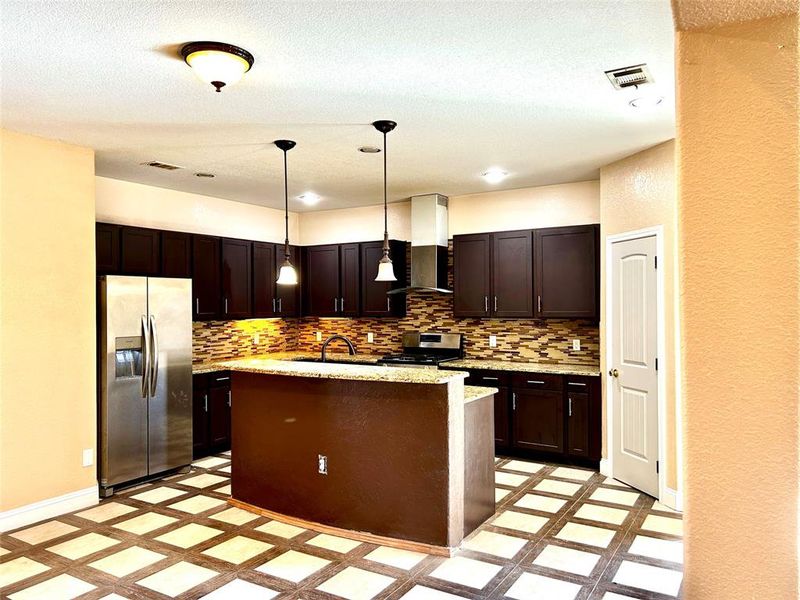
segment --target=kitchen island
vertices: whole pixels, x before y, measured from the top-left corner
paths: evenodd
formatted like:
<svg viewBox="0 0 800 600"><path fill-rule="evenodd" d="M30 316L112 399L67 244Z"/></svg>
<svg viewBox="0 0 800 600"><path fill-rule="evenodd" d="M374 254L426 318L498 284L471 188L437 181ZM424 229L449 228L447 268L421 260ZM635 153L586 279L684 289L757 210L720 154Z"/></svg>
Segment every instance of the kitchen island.
<svg viewBox="0 0 800 600"><path fill-rule="evenodd" d="M219 363L232 374L232 504L283 521L356 539L446 555L459 546L463 538L494 513L493 388L465 386L463 372L261 359L244 359Z"/></svg>

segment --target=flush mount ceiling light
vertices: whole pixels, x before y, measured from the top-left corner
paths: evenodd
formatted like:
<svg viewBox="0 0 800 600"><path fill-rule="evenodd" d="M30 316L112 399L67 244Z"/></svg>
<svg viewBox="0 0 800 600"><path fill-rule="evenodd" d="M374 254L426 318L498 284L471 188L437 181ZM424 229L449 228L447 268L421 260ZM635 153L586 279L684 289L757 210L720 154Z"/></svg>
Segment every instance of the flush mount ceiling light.
<svg viewBox="0 0 800 600"><path fill-rule="evenodd" d="M250 70L254 62L254 56L242 48L230 44L206 41L188 43L182 47L180 53L185 62L190 66L201 80L214 86L219 93L225 85L231 85L239 81L246 72Z"/></svg>
<svg viewBox="0 0 800 600"><path fill-rule="evenodd" d="M397 124L396 122L387 120L381 120L373 122L373 127L383 134L383 148L384 202L384 231L383 256L379 262L377 275L374 281L397 281L389 254L388 223L387 188L387 168L386 137L387 133L393 131Z"/></svg>
<svg viewBox="0 0 800 600"><path fill-rule="evenodd" d="M480 175L489 183L494 184L499 183L507 177L508 173L498 168L491 168Z"/></svg>
<svg viewBox="0 0 800 600"><path fill-rule="evenodd" d="M290 259L290 254L288 233L289 229L288 220L288 173L287 152L296 146L296 142L289 140L277 140L273 143L283 152L284 158L284 181L285 203L285 245L284 249L285 259L280 268L278 278L276 282L279 285L296 285L298 282L297 272Z"/></svg>
<svg viewBox="0 0 800 600"><path fill-rule="evenodd" d="M377 147L373 146L363 146L358 148L359 152L371 154L378 153L382 152L381 151L381 149Z"/></svg>
<svg viewBox="0 0 800 600"><path fill-rule="evenodd" d="M320 196L313 192L307 192L297 197L298 199L307 205L311 206L317 204L321 200Z"/></svg>
<svg viewBox="0 0 800 600"><path fill-rule="evenodd" d="M652 108L657 106L663 102L664 98L663 96L642 96L644 97L635 98L629 102L630 106L637 108Z"/></svg>

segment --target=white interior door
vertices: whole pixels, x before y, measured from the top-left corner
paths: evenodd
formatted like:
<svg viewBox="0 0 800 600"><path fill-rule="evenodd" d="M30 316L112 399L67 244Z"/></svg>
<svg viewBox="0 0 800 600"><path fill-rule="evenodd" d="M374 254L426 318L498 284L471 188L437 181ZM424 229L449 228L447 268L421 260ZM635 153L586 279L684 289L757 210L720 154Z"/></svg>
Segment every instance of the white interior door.
<svg viewBox="0 0 800 600"><path fill-rule="evenodd" d="M656 235L612 243L612 271L610 275L612 319L611 323L612 349L608 366L610 375L608 388L612 404L613 422L612 437L613 477L655 497L659 495L658 472L658 384L656 362L658 343L656 257L657 244Z"/></svg>

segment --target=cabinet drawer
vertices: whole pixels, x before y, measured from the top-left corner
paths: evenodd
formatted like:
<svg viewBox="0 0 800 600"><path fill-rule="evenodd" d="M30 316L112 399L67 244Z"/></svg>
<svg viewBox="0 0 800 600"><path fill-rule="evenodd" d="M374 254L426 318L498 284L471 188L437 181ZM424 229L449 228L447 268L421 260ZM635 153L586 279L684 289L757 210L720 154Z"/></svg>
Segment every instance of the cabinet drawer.
<svg viewBox="0 0 800 600"><path fill-rule="evenodd" d="M563 389L563 376L561 375L534 373L514 373L512 383L513 388L518 389L532 389L553 390L557 391Z"/></svg>
<svg viewBox="0 0 800 600"><path fill-rule="evenodd" d="M507 387L510 383L511 375L509 372L497 371L470 371L470 375L465 384L471 385L493 387Z"/></svg>
<svg viewBox="0 0 800 600"><path fill-rule="evenodd" d="M211 373L207 375L208 387L217 387L230 386L231 380L230 372L226 371L217 372Z"/></svg>

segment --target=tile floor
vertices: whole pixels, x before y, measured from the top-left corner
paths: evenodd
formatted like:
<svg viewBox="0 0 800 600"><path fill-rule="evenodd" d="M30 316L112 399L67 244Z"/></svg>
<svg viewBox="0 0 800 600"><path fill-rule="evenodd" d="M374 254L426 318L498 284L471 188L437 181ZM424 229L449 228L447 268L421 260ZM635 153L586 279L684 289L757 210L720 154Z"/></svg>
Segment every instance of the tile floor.
<svg viewBox="0 0 800 600"><path fill-rule="evenodd" d="M456 600L460 599L571 600L665 599L679 597L682 583L682 516L632 489L592 471L502 458L496 462L497 514L469 538L455 556L449 559L343 539L271 520L228 506L230 456L221 455L196 461L193 472L118 493L95 507L4 534L0 539L0 596L16 600L176 598L180 599L235 600L282 598L329 600Z"/></svg>

